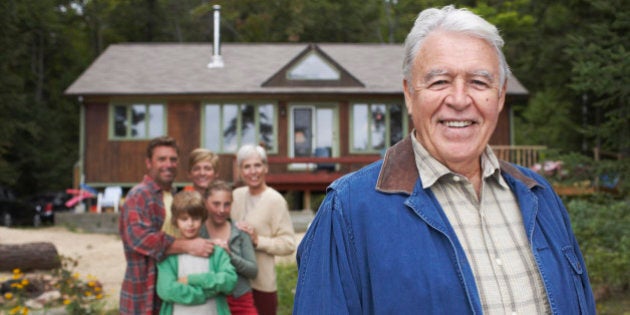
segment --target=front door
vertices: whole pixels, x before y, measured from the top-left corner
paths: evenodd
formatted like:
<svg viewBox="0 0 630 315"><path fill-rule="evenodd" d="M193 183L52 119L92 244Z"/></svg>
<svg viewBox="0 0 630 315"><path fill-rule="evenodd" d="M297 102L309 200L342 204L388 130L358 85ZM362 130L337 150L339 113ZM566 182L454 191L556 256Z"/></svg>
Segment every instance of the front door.
<svg viewBox="0 0 630 315"><path fill-rule="evenodd" d="M291 120L289 136L290 152L290 157L308 157L312 156L331 157L337 155L336 140L337 131L335 116L335 108L327 105L295 105L291 107Z"/></svg>

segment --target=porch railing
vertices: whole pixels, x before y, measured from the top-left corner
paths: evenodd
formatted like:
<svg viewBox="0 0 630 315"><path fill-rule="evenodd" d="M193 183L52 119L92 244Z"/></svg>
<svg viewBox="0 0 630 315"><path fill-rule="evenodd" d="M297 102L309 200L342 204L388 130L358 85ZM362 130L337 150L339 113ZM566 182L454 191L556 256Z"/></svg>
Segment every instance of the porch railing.
<svg viewBox="0 0 630 315"><path fill-rule="evenodd" d="M504 160L526 167L530 167L535 164L539 162L540 156L540 151L546 150L546 146L526 146L504 145L493 145L492 148L496 156L500 159Z"/></svg>
<svg viewBox="0 0 630 315"><path fill-rule="evenodd" d="M342 175L356 170L381 158L379 155L354 155L356 156L332 157L291 157L269 156L268 160L270 171L267 176L267 180L277 185L285 186L302 185L316 187L323 187ZM492 147L498 158L524 166L529 167L539 162L541 151L547 148L544 146L521 146L497 145ZM233 179L238 182L238 171L235 157L233 163Z"/></svg>

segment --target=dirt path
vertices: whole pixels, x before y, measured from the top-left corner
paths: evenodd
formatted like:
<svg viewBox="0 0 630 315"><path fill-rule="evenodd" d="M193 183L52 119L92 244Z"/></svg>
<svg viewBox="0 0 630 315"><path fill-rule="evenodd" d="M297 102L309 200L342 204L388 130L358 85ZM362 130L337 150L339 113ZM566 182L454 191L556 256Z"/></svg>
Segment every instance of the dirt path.
<svg viewBox="0 0 630 315"><path fill-rule="evenodd" d="M54 226L35 229L25 229L0 227L0 244L18 244L34 242L52 242L60 255L78 259L79 263L76 269L82 279L87 279L88 275L96 277L103 285L107 297L107 308L117 308L120 289L126 265L121 241L117 235L84 233L79 233L70 231L64 227ZM295 254L277 258L277 262L295 262ZM8 277L9 273L0 273L0 279ZM300 241L303 234L296 234L296 241Z"/></svg>

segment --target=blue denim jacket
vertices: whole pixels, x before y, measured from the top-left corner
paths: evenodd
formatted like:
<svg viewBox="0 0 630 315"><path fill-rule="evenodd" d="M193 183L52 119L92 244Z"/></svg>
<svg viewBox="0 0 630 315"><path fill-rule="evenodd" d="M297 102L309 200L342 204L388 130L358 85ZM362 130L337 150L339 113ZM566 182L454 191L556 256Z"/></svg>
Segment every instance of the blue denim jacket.
<svg viewBox="0 0 630 315"><path fill-rule="evenodd" d="M407 138L388 150L384 159L336 181L328 188L327 195L298 249L297 257L299 272L293 313L298 314L483 314L472 270L461 246L441 207L429 189L424 190L415 165L411 140ZM524 225L547 292L551 311L555 314L595 314L595 305L583 258L571 228L566 210L558 197L544 179L529 170L501 162L502 175L516 196L522 213Z"/></svg>

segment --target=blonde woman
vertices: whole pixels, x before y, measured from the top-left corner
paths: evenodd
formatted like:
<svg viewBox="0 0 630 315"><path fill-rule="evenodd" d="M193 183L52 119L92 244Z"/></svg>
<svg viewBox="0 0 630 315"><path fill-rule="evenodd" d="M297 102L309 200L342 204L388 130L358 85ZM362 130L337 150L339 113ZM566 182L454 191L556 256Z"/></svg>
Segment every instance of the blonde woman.
<svg viewBox="0 0 630 315"><path fill-rule="evenodd" d="M219 157L218 155L207 149L203 148L197 148L192 151L189 156L189 163L188 178L193 182L192 188L203 196L210 183L217 179L218 175Z"/></svg>
<svg viewBox="0 0 630 315"><path fill-rule="evenodd" d="M219 157L210 150L203 148L197 148L192 151L189 156L189 163L188 176L194 185L185 187L185 190L189 191L191 190L196 191L203 197L209 184L213 182L217 178L218 174L217 170ZM163 225L162 230L173 237L179 237L180 235L176 227L171 223L170 216L170 212L166 210L166 218ZM164 203L170 205L166 207L170 209L171 196L169 200Z"/></svg>

